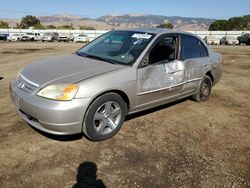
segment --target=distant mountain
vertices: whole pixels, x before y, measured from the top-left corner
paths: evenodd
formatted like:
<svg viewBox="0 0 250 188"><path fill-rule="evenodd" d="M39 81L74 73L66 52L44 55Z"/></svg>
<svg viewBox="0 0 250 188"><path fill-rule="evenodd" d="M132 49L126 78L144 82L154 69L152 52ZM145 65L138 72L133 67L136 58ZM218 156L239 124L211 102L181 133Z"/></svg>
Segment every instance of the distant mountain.
<svg viewBox="0 0 250 188"><path fill-rule="evenodd" d="M106 22L111 25L113 26L117 26L129 24L129 25L133 24L137 26L146 27L154 27L163 23L167 23L169 22L173 24L176 30L177 29L184 29L182 28L193 30L195 27L195 29L206 30L208 29L209 25L215 21L214 19L198 18L187 17L171 16L154 15L134 14L126 14L122 15L109 15L103 16L97 19L97 20Z"/></svg>
<svg viewBox="0 0 250 188"><path fill-rule="evenodd" d="M68 15L53 15L51 16L41 16L37 17L41 20L41 22L45 23L50 22L70 22L79 20L84 19L78 16Z"/></svg>
<svg viewBox="0 0 250 188"><path fill-rule="evenodd" d="M87 26L91 26L97 29L119 29L126 28L149 27L155 27L163 23L167 23L169 22L173 24L175 29L184 30L208 30L210 24L214 22L214 19L198 18L185 17L173 16L151 15L141 14L117 14L115 15L106 15L96 19L84 18L79 16L69 15L63 15L41 16L38 17L44 25L53 25L58 26L62 25L71 24L76 28L78 28L83 25ZM1 19L10 22L10 26L16 26L16 23L20 22L20 19L13 20L9 19Z"/></svg>

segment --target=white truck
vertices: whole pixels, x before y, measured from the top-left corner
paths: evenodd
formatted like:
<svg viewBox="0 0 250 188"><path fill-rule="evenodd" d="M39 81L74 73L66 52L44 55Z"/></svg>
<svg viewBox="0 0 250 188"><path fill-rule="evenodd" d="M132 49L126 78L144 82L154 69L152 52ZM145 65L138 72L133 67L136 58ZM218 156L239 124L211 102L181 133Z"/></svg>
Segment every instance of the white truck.
<svg viewBox="0 0 250 188"><path fill-rule="evenodd" d="M41 36L40 33L35 33L29 32L25 34L24 34L21 39L21 40L30 41L40 41L41 40Z"/></svg>

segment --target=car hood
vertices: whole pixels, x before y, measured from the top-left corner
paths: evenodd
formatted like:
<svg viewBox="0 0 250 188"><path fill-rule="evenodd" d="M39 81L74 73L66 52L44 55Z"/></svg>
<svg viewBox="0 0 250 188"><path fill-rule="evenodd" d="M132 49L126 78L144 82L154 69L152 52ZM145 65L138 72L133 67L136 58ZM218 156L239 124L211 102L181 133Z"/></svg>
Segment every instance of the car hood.
<svg viewBox="0 0 250 188"><path fill-rule="evenodd" d="M49 84L69 84L76 83L80 81L112 71L123 68L125 66L115 64L111 64L107 62L91 59L79 56L75 54L69 54L71 55L58 56L30 64L23 69L20 74L27 81L38 87L42 87Z"/></svg>

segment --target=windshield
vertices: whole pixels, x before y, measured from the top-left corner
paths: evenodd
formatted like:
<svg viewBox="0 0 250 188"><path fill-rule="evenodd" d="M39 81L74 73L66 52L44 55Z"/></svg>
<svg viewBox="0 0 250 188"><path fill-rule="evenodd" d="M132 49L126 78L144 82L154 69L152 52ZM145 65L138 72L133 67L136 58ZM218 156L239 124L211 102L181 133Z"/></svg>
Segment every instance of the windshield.
<svg viewBox="0 0 250 188"><path fill-rule="evenodd" d="M155 34L146 33L142 32L128 31L112 31L103 35L87 45L77 51L77 54L86 57L99 59L114 63L129 65L133 64L135 61L153 38Z"/></svg>

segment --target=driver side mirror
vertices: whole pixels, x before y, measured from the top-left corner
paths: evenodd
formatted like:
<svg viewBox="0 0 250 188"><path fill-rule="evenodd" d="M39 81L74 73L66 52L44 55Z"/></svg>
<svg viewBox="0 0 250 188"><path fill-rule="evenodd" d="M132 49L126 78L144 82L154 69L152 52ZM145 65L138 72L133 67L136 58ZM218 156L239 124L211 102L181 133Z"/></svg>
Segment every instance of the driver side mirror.
<svg viewBox="0 0 250 188"><path fill-rule="evenodd" d="M146 55L143 59L141 63L140 68L147 66L149 63L149 55Z"/></svg>

